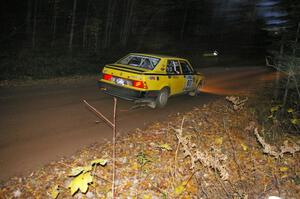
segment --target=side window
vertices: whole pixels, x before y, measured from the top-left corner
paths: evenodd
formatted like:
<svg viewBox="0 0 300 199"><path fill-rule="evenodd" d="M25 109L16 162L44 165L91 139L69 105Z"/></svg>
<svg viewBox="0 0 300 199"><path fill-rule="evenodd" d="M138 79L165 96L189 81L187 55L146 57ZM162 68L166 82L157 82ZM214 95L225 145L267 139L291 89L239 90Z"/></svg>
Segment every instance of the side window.
<svg viewBox="0 0 300 199"><path fill-rule="evenodd" d="M180 67L178 61L172 60L168 60L167 65L167 74L178 74L182 73L180 71Z"/></svg>
<svg viewBox="0 0 300 199"><path fill-rule="evenodd" d="M192 74L193 72L193 70L192 69L186 61L180 61L180 66L181 64L183 74Z"/></svg>

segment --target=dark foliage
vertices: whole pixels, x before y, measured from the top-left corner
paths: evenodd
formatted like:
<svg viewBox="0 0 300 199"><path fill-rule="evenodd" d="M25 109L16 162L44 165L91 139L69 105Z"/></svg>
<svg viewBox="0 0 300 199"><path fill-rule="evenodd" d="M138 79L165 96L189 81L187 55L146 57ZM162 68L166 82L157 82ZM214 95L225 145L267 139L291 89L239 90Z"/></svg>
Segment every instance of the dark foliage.
<svg viewBox="0 0 300 199"><path fill-rule="evenodd" d="M257 23L255 1L232 2L222 3L218 1L197 0L167 0L163 1L111 0L98 1L92 0L41 0L13 1L3 0L1 4L0 22L2 30L0 34L0 65L1 79L19 78L26 76L38 78L61 75L67 75L96 72L99 66L107 61L114 60L117 55L123 55L129 52L142 52L172 54L194 59L198 63L204 63L201 56L205 51L218 50L222 55L232 57L248 57L251 53L255 59L263 57L264 47L264 34L260 29L260 25Z"/></svg>

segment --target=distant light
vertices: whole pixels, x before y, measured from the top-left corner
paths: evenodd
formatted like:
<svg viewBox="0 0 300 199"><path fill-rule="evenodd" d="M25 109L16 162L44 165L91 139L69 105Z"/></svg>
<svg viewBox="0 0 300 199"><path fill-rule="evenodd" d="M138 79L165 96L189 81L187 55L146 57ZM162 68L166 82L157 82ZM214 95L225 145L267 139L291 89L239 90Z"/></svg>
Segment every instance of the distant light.
<svg viewBox="0 0 300 199"><path fill-rule="evenodd" d="M205 57L214 57L219 55L218 51L216 50L212 51L211 53L211 51L206 53L203 53L202 56Z"/></svg>

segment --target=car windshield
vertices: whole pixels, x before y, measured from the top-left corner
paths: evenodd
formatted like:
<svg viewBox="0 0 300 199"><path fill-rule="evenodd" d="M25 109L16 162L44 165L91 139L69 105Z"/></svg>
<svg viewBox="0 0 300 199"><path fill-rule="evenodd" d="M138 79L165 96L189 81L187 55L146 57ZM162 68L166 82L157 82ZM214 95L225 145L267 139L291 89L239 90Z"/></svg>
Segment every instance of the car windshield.
<svg viewBox="0 0 300 199"><path fill-rule="evenodd" d="M134 66L147 69L149 70L153 70L159 62L161 60L158 58L146 56L136 55L129 55L124 58L120 60L116 63L121 64L127 65Z"/></svg>

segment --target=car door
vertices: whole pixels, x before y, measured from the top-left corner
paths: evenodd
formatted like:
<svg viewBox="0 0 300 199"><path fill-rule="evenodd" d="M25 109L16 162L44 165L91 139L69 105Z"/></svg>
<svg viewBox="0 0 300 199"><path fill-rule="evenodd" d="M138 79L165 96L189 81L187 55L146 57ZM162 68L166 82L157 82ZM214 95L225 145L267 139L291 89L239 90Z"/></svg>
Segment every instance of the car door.
<svg viewBox="0 0 300 199"><path fill-rule="evenodd" d="M186 91L190 91L194 89L195 87L195 83L196 83L195 81L194 72L192 68L189 64L189 63L183 60L180 60L179 62L181 67L184 79L184 90Z"/></svg>
<svg viewBox="0 0 300 199"><path fill-rule="evenodd" d="M167 63L167 73L169 81L169 85L171 93L169 94L172 95L177 94L182 92L184 88L185 84L185 80L181 70L180 65L178 60L168 60Z"/></svg>

